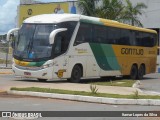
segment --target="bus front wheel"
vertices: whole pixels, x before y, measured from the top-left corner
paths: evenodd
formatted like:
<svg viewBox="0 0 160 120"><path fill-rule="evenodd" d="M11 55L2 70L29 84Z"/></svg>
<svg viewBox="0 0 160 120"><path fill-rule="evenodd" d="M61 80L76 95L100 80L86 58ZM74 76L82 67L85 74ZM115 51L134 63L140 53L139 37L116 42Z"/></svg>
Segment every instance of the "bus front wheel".
<svg viewBox="0 0 160 120"><path fill-rule="evenodd" d="M80 66L79 65L75 65L73 68L71 75L71 79L70 77L69 81L75 83L79 83L82 76L82 70Z"/></svg>
<svg viewBox="0 0 160 120"><path fill-rule="evenodd" d="M130 73L130 78L134 80L138 79L137 78L138 72L137 66L136 65L132 65L132 67Z"/></svg>

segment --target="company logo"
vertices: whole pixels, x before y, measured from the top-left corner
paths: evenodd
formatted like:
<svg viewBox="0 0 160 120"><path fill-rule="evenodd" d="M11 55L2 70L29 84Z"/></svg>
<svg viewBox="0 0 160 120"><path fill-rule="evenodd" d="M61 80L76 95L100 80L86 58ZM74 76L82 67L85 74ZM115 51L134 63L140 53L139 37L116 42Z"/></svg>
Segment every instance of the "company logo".
<svg viewBox="0 0 160 120"><path fill-rule="evenodd" d="M32 15L33 12L32 9L28 9L27 11L28 15Z"/></svg>
<svg viewBox="0 0 160 120"><path fill-rule="evenodd" d="M144 50L143 49L139 49L129 48L122 48L121 50L121 54L132 55L144 55Z"/></svg>

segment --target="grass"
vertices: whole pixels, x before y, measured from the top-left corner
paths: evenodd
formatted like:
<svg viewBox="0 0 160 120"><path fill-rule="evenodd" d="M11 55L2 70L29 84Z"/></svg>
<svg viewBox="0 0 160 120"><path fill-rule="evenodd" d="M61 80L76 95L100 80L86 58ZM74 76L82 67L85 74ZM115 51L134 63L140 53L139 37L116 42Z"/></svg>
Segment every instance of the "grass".
<svg viewBox="0 0 160 120"><path fill-rule="evenodd" d="M97 82L93 82L92 84L97 85L110 86L114 86L127 87L132 87L132 85L137 81L133 80L109 80L111 81L106 81L102 82L104 81Z"/></svg>
<svg viewBox="0 0 160 120"><path fill-rule="evenodd" d="M136 95L136 98L134 92L133 95L125 95L113 94L101 93L93 94L92 92L78 91L64 90L58 89L42 88L35 87L21 88L12 87L11 90L22 91L27 91L38 92L51 93L66 94L78 95L89 96L103 97L112 98L120 98L135 99L160 99L160 96L153 95L155 96L149 95L138 95L138 98Z"/></svg>
<svg viewBox="0 0 160 120"><path fill-rule="evenodd" d="M2 59L0 59L0 64L6 64L6 60ZM10 64L13 62L10 60L8 60L7 63Z"/></svg>
<svg viewBox="0 0 160 120"><path fill-rule="evenodd" d="M5 44L0 43L0 51L3 53L7 53L8 48L8 44L5 43Z"/></svg>

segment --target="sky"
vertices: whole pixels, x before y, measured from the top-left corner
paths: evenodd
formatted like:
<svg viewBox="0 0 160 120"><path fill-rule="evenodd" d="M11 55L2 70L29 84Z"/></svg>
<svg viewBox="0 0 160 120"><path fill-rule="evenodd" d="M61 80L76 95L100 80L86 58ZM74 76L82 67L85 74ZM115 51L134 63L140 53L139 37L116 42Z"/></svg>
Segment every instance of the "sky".
<svg viewBox="0 0 160 120"><path fill-rule="evenodd" d="M16 21L17 11L17 7L20 3L20 0L0 0L0 35L6 34L9 30L16 27ZM47 2L55 2L59 0L38 0L36 1Z"/></svg>
<svg viewBox="0 0 160 120"><path fill-rule="evenodd" d="M14 28L16 24L17 7L18 3L19 5L19 0L0 0L0 11L1 9L0 14L0 34L4 34L7 33L8 30Z"/></svg>

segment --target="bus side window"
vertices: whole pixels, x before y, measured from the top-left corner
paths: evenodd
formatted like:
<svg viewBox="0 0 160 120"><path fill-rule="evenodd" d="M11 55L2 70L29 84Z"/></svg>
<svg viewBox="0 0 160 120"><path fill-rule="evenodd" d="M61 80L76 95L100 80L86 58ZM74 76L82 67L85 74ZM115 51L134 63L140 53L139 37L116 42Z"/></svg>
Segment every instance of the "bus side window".
<svg viewBox="0 0 160 120"><path fill-rule="evenodd" d="M106 41L108 41L105 43L110 44L117 44L118 40L120 36L120 32L118 28L111 27L107 27L106 30L107 35L106 39L107 37Z"/></svg>
<svg viewBox="0 0 160 120"><path fill-rule="evenodd" d="M93 42L96 43L105 43L106 41L106 36L105 31L106 33L106 27L105 27L101 25L93 25Z"/></svg>
<svg viewBox="0 0 160 120"><path fill-rule="evenodd" d="M90 24L85 23L81 23L76 37L74 45L77 45L83 43L92 41L91 40L91 30L92 28Z"/></svg>
<svg viewBox="0 0 160 120"><path fill-rule="evenodd" d="M120 38L118 40L118 44L123 45L131 45L130 39L129 35L130 37L130 31L126 29L122 29L120 30L119 28L120 35L119 36Z"/></svg>
<svg viewBox="0 0 160 120"><path fill-rule="evenodd" d="M131 46L136 46L136 44L135 31L134 30L130 30L130 37L129 35L130 39L130 42Z"/></svg>
<svg viewBox="0 0 160 120"><path fill-rule="evenodd" d="M55 54L60 54L62 51L62 36L56 36L55 49L54 47Z"/></svg>

